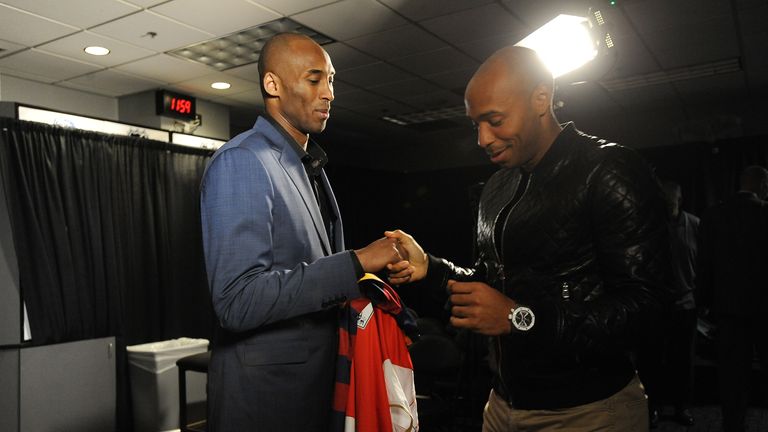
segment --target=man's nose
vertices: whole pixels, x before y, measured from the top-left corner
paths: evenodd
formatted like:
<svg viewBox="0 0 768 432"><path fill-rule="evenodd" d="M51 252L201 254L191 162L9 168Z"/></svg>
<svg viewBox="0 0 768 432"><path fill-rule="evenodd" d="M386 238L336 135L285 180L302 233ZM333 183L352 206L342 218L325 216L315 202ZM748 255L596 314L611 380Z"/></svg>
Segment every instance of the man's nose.
<svg viewBox="0 0 768 432"><path fill-rule="evenodd" d="M333 101L335 97L334 96L333 86L331 82L327 82L322 86L321 91L320 98L324 100Z"/></svg>
<svg viewBox="0 0 768 432"><path fill-rule="evenodd" d="M480 147L484 149L494 141L494 137L486 124L480 123L477 128L477 143Z"/></svg>

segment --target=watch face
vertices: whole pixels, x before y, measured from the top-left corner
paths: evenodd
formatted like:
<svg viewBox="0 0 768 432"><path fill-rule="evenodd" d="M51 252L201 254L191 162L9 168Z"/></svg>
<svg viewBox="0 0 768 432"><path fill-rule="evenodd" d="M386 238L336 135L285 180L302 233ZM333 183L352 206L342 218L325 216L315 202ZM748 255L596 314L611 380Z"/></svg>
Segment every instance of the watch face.
<svg viewBox="0 0 768 432"><path fill-rule="evenodd" d="M522 307L515 308L512 314L512 323L517 330L522 331L527 331L531 329L534 325L535 321L535 316L532 310L526 307Z"/></svg>

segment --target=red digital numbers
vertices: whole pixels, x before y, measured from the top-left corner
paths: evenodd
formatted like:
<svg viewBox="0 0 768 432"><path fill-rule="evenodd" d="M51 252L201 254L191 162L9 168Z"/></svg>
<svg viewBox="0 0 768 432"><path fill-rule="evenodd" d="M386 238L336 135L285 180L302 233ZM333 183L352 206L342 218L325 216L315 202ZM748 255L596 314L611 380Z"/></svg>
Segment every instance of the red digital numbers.
<svg viewBox="0 0 768 432"><path fill-rule="evenodd" d="M187 114L191 113L192 108L192 104L190 100L173 97L171 100L170 109L179 113L183 114Z"/></svg>

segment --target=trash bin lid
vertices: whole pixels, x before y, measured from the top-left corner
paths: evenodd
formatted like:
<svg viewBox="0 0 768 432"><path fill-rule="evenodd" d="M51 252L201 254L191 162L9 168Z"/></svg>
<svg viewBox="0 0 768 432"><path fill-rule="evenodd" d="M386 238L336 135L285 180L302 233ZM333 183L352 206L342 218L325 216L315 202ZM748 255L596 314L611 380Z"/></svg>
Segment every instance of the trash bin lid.
<svg viewBox="0 0 768 432"><path fill-rule="evenodd" d="M176 360L194 354L201 353L207 351L209 342L207 339L199 339L182 337L181 338L130 346L126 347L128 354L128 360L130 364L150 372L159 374L175 367Z"/></svg>

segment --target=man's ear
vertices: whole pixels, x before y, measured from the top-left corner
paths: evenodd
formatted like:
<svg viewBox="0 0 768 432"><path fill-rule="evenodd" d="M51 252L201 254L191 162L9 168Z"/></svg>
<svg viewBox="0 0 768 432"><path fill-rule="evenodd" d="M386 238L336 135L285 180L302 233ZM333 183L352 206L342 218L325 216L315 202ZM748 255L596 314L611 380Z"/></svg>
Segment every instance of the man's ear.
<svg viewBox="0 0 768 432"><path fill-rule="evenodd" d="M551 109L552 99L552 91L551 87L543 83L536 85L533 91L531 98L532 98L531 102L537 114L542 115L546 114Z"/></svg>
<svg viewBox="0 0 768 432"><path fill-rule="evenodd" d="M278 76L271 72L267 72L263 79L263 85L267 94L274 97L278 97L281 89L281 84Z"/></svg>

